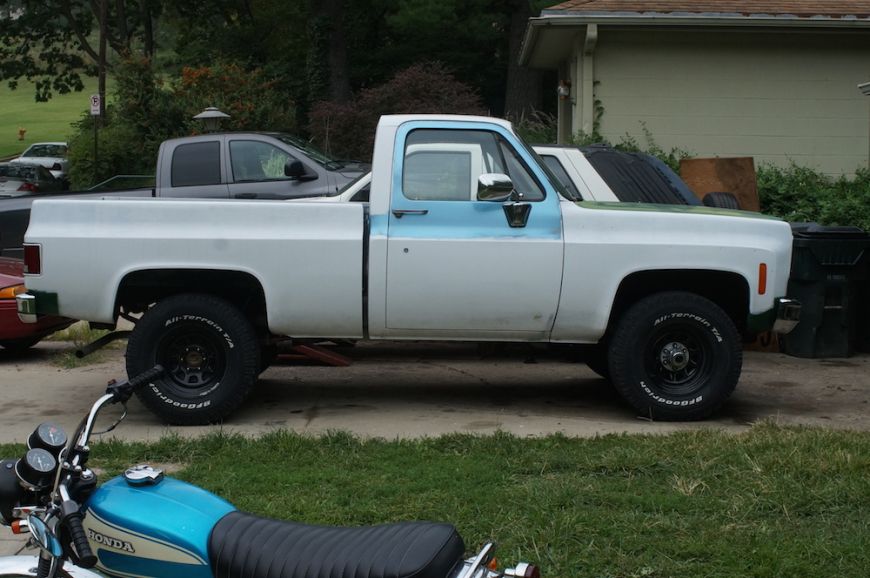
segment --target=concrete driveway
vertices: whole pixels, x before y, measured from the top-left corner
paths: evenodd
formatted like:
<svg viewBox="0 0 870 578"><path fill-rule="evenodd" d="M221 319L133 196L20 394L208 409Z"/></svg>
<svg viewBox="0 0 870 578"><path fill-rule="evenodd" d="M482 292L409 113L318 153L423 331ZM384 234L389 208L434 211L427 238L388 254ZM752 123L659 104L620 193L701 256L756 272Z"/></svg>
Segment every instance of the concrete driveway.
<svg viewBox="0 0 870 578"><path fill-rule="evenodd" d="M849 359L807 360L771 353L746 352L742 377L734 395L716 418L702 423L659 423L638 419L606 382L581 363L570 363L543 350L510 347L499 356L481 356L476 346L463 344L399 343L379 344L368 343L340 350L354 360L350 367L324 367L292 361L281 362L266 371L250 400L221 427L229 431L254 435L280 428L315 434L338 428L363 436L396 437L431 436L452 432L489 433L500 429L524 436L561 432L575 437L615 433L663 433L677 430L710 427L738 431L759 420L772 419L785 424L801 424L870 430L870 355L864 354ZM0 385L4 401L0 410L0 442L23 442L39 421L52 420L71 431L111 378L124 376L122 350L107 351L103 362L75 369L58 369L50 360L66 344L46 342L24 356L12 357L0 350ZM153 440L171 431L187 436L212 431L218 427L167 427L133 398L128 419L111 435L130 440Z"/></svg>
<svg viewBox="0 0 870 578"><path fill-rule="evenodd" d="M222 426L178 428L164 426L134 398L131 402L129 419L110 435L129 440L152 440L170 432L191 436L218 429L254 435L281 428L315 434L340 428L362 436L397 437L431 436L452 432L490 433L500 429L524 436L561 432L575 437L613 433L664 433L683 429L716 428L739 432L758 420L771 419L781 423L870 430L870 354L839 360L804 360L771 353L746 352L742 378L734 395L717 418L701 423L655 423L637 418L606 382L580 363L569 363L547 352L523 348L510 348L498 357L482 357L475 346L453 344L403 343L382 345L364 344L342 351L354 360L351 367L337 368L282 361L265 372L257 389L242 409ZM0 409L0 442L23 442L39 422L53 420L70 432L111 378L125 375L121 350L108 351L103 362L72 370L58 369L50 360L69 344L45 342L24 356L13 357L0 350L0 386L4 400ZM0 534L0 555L16 554L24 544L23 539L4 532Z"/></svg>

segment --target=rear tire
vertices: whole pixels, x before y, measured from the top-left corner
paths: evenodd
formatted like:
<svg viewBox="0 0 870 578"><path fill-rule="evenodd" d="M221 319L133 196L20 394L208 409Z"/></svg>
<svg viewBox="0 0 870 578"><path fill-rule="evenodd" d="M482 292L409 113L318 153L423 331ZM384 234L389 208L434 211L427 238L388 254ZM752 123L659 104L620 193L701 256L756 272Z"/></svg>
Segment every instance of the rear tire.
<svg viewBox="0 0 870 578"><path fill-rule="evenodd" d="M705 298L691 293L674 291L660 293L644 298L627 310L616 325L609 347L609 365L614 386L642 417L672 421L696 420L706 418L719 409L734 390L740 375L742 363L741 339L732 321L719 306Z"/></svg>
<svg viewBox="0 0 870 578"><path fill-rule="evenodd" d="M221 421L231 414L247 397L257 378L260 366L260 349L254 328L238 309L226 300L208 294L183 294L166 298L147 311L136 325L129 339L127 349L127 375L136 375L158 364L165 368L165 374L137 391L137 395L144 405L167 423L182 425L202 425Z"/></svg>

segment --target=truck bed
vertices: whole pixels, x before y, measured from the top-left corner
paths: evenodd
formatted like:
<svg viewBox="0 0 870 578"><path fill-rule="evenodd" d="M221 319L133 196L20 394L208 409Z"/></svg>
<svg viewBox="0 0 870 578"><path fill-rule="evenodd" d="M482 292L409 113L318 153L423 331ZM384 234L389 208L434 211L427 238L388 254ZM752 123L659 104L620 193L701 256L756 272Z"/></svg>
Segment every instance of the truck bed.
<svg viewBox="0 0 870 578"><path fill-rule="evenodd" d="M269 328L272 332L303 337L333 337L356 338L363 337L363 251L364 207L359 204L332 204L270 201L133 199L38 200L33 205L33 218L26 239L38 239L43 246L43 269L52 271L53 286L46 286L38 276L27 279L30 289L58 294L58 308L75 318L112 323L116 291L129 271L180 269L234 270L248 273L259 281L266 295ZM87 283L81 284L81 257L89 253ZM215 223L220 223L219 235L215 236ZM83 231L81 223L92 225Z"/></svg>

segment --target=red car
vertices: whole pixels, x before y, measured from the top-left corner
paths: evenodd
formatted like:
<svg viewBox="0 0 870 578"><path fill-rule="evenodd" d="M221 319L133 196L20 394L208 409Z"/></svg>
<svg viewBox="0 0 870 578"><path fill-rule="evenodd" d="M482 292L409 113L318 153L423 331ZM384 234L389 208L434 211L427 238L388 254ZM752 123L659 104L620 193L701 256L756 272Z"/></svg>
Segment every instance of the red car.
<svg viewBox="0 0 870 578"><path fill-rule="evenodd" d="M0 257L0 346L8 350L21 351L34 345L47 335L71 325L75 321L67 318L52 316L41 317L36 324L24 324L18 319L15 296L25 290L23 275L23 261L4 257Z"/></svg>

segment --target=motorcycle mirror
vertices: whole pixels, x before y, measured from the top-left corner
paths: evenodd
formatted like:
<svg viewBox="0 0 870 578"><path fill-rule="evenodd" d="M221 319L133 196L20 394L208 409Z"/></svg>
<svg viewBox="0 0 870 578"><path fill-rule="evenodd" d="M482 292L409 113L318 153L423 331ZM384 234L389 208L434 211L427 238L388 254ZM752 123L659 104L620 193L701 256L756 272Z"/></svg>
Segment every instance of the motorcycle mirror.
<svg viewBox="0 0 870 578"><path fill-rule="evenodd" d="M48 527L43 520L34 514L30 514L27 519L29 531L36 545L49 554L54 557L60 557L63 553L61 545L59 541Z"/></svg>

